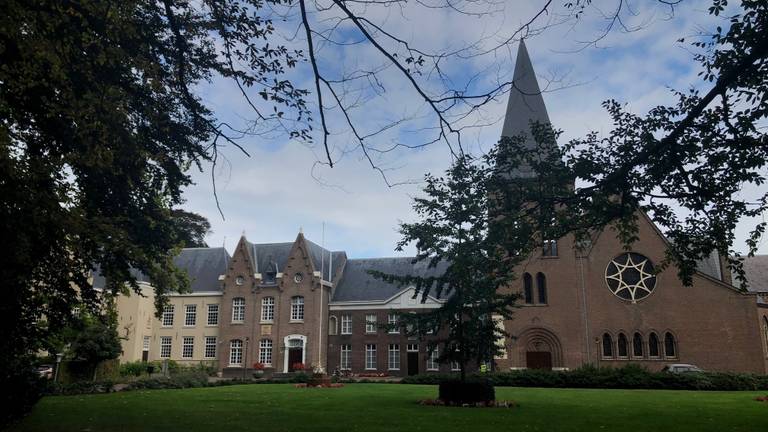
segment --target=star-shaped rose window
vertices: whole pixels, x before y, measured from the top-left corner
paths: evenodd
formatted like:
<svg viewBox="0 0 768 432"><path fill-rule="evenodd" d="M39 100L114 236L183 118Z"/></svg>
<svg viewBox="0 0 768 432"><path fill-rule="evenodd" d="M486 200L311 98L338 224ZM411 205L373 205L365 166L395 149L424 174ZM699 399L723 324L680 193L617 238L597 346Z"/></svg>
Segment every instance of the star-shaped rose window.
<svg viewBox="0 0 768 432"><path fill-rule="evenodd" d="M609 288L613 294L622 299L630 301L634 303L648 296L654 290L656 283L656 275L653 264L647 257L636 253L625 253L616 257L608 264L605 274L606 281Z"/></svg>

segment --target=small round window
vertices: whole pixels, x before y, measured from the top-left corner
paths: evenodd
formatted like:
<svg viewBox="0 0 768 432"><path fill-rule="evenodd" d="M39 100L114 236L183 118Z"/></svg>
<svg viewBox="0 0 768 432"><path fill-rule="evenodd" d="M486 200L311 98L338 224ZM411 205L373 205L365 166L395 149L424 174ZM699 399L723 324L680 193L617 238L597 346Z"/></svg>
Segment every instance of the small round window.
<svg viewBox="0 0 768 432"><path fill-rule="evenodd" d="M238 285L243 285L244 281L244 277L242 276L237 276L235 280L235 283Z"/></svg>
<svg viewBox="0 0 768 432"><path fill-rule="evenodd" d="M613 259L608 265L605 272L605 278L608 286L613 294L622 299L633 302L633 303L646 297L652 292L656 284L656 274L652 263L648 257L635 253L625 253Z"/></svg>
<svg viewBox="0 0 768 432"><path fill-rule="evenodd" d="M303 279L303 274L301 273L297 273L294 275L294 279L295 283L300 283Z"/></svg>

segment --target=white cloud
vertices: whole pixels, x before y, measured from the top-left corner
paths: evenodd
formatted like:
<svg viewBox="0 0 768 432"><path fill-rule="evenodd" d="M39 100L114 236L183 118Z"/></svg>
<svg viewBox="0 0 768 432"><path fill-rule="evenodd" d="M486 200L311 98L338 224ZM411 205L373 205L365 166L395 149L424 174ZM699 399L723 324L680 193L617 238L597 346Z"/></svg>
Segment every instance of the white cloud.
<svg viewBox="0 0 768 432"><path fill-rule="evenodd" d="M417 184L388 188L358 150L341 158L333 169L312 166L323 157L321 146L255 138L242 141L253 157L247 158L231 147L224 153L232 165L220 164L215 176L226 221L217 214L208 167L206 172L193 175L197 185L186 190L187 208L209 217L215 233L207 240L214 246L225 242L231 251L243 230L252 242L292 241L301 226L310 239L321 243L322 225L325 221L325 243L328 248L345 250L353 257L394 255L398 220L413 220L409 198L418 192ZM567 80L584 84L544 94L553 125L564 130L563 140L584 135L588 130L610 131L609 118L600 105L603 100L611 98L627 103L631 110L640 113L655 105L670 101L669 87L684 89L696 81L696 69L690 55L675 40L693 34L699 26L710 27L713 19L705 13L707 1L684 2L671 20L655 19L635 34L613 33L594 47L573 53L574 41L592 38L603 23L592 14L573 26L556 26L526 42L539 78L568 71ZM530 17L540 2L507 2L504 12L481 19L411 6L401 15L397 8L368 8L365 16L426 49L460 46L501 30L507 33ZM388 92L369 101L354 113L356 124L368 132L410 112L428 113L423 103L393 67L381 74ZM421 179L426 172L442 172L451 161L447 146L438 144L422 150L395 151L377 159L394 180ZM446 71L458 79L489 69L482 77L485 86L511 76L517 45L491 58L477 58L445 65ZM225 119L239 125L250 114L236 88L230 84L218 81L202 90L206 101ZM382 57L371 48L325 46L320 52L323 64L340 69L371 67L382 64ZM501 122L487 127L468 131L463 138L470 149L487 148L499 138ZM391 139L414 142L423 138L423 133L407 132L432 124L420 119L384 135L375 145L386 147ZM331 120L334 155L336 159L353 144L342 121ZM507 97L488 105L483 112L485 119L501 120ZM315 91L304 69L295 79ZM739 228L739 239L743 241L749 221ZM313 172L322 178L322 184L312 177ZM646 9L639 16L650 16Z"/></svg>

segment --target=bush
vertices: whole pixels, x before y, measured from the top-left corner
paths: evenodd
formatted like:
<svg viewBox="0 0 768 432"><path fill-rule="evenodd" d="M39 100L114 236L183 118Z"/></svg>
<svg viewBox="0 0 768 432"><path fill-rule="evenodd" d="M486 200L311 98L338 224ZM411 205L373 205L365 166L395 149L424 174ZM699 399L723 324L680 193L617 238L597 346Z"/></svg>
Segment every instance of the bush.
<svg viewBox="0 0 768 432"><path fill-rule="evenodd" d="M80 381L66 384L51 384L48 389L48 394L59 395L79 395L84 394L107 393L112 391L115 383L112 381Z"/></svg>
<svg viewBox="0 0 768 432"><path fill-rule="evenodd" d="M137 377L147 373L148 363L140 361L133 362L129 362L120 364L119 372L120 376L133 376Z"/></svg>
<svg viewBox="0 0 768 432"><path fill-rule="evenodd" d="M200 372L190 372L188 373L181 373L167 377L153 377L137 380L129 383L126 389L130 390L141 389L173 389L199 387L204 387L208 386L208 375Z"/></svg>
<svg viewBox="0 0 768 432"><path fill-rule="evenodd" d="M0 415L0 429L27 414L42 396L45 388L45 381L40 378L36 370L23 362L12 359L12 364L8 365L8 369L3 371L0 380L2 387L0 402L3 408Z"/></svg>
<svg viewBox="0 0 768 432"><path fill-rule="evenodd" d="M752 390L768 390L768 376L742 373L709 372L701 373L676 374L664 372L652 372L636 364L630 364L619 368L599 367L587 365L571 371L522 370L470 376L477 378L486 378L495 386L567 388L605 388L628 389L708 390L731 391ZM455 379L455 375L439 374L427 374L404 377L402 383L409 384L438 384L443 381Z"/></svg>
<svg viewBox="0 0 768 432"><path fill-rule="evenodd" d="M495 400L495 391L491 380L474 378L463 382L457 379L446 380L439 383L439 399L445 403L451 405L474 404L479 402L484 403L490 402Z"/></svg>

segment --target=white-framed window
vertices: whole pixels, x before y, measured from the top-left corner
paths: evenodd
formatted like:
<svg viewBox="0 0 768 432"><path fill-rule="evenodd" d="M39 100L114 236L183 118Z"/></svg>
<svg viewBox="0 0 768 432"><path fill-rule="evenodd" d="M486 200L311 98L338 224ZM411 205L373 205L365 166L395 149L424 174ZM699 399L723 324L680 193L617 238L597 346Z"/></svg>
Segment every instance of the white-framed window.
<svg viewBox="0 0 768 432"><path fill-rule="evenodd" d="M459 362L455 361L451 361L451 371L459 371L461 370Z"/></svg>
<svg viewBox="0 0 768 432"><path fill-rule="evenodd" d="M304 317L304 297L300 296L295 296L291 298L291 310L290 321L303 321Z"/></svg>
<svg viewBox="0 0 768 432"><path fill-rule="evenodd" d="M196 326L196 304L189 304L185 306L185 319L184 326Z"/></svg>
<svg viewBox="0 0 768 432"><path fill-rule="evenodd" d="M207 325L212 326L218 325L219 315L219 304L208 304L207 307Z"/></svg>
<svg viewBox="0 0 768 432"><path fill-rule="evenodd" d="M194 349L194 337L185 336L182 340L182 358L189 359L193 357Z"/></svg>
<svg viewBox="0 0 768 432"><path fill-rule="evenodd" d="M342 344L340 348L340 370L351 370L351 345L347 344Z"/></svg>
<svg viewBox="0 0 768 432"><path fill-rule="evenodd" d="M170 304L165 306L163 310L162 319L162 327L169 327L173 326L174 318L174 305Z"/></svg>
<svg viewBox="0 0 768 432"><path fill-rule="evenodd" d="M263 339L260 341L259 354L259 362L263 364L264 366L271 367L272 365L273 341L269 339Z"/></svg>
<svg viewBox="0 0 768 432"><path fill-rule="evenodd" d="M407 347L407 351L410 352L417 352L419 351L419 347L418 344L408 344Z"/></svg>
<svg viewBox="0 0 768 432"><path fill-rule="evenodd" d="M438 360L439 356L438 347L434 346L431 350L427 359L427 363L426 368L429 371L434 371L439 370L439 365Z"/></svg>
<svg viewBox="0 0 768 432"><path fill-rule="evenodd" d="M376 333L377 321L377 316L374 314L366 314L365 317L365 332L368 333Z"/></svg>
<svg viewBox="0 0 768 432"><path fill-rule="evenodd" d="M168 336L160 336L160 358L170 358L171 356L172 341L172 337Z"/></svg>
<svg viewBox="0 0 768 432"><path fill-rule="evenodd" d="M142 347L143 351L149 351L150 349L150 340L151 340L150 336L144 336L143 339L143 345Z"/></svg>
<svg viewBox="0 0 768 432"><path fill-rule="evenodd" d="M399 344L389 344L388 355L388 370L400 370L400 348Z"/></svg>
<svg viewBox="0 0 768 432"><path fill-rule="evenodd" d="M275 301L274 297L263 297L261 304L261 322L274 322L274 311Z"/></svg>
<svg viewBox="0 0 768 432"><path fill-rule="evenodd" d="M209 359L216 358L217 348L217 337L213 336L205 336L205 349L204 354L205 358Z"/></svg>
<svg viewBox="0 0 768 432"><path fill-rule="evenodd" d="M395 314L389 314L388 317L388 333L391 334L399 334L400 332L398 325L398 316Z"/></svg>
<svg viewBox="0 0 768 432"><path fill-rule="evenodd" d="M232 323L243 323L245 320L245 299L241 297L237 297L232 299Z"/></svg>
<svg viewBox="0 0 768 432"><path fill-rule="evenodd" d="M352 334L352 316L350 315L342 315L341 318L341 334L344 335L348 335Z"/></svg>
<svg viewBox="0 0 768 432"><path fill-rule="evenodd" d="M243 341L238 339L230 341L230 351L229 362L230 366L242 366L243 354Z"/></svg>
<svg viewBox="0 0 768 432"><path fill-rule="evenodd" d="M366 344L365 361L365 370L377 370L376 348L376 344Z"/></svg>

